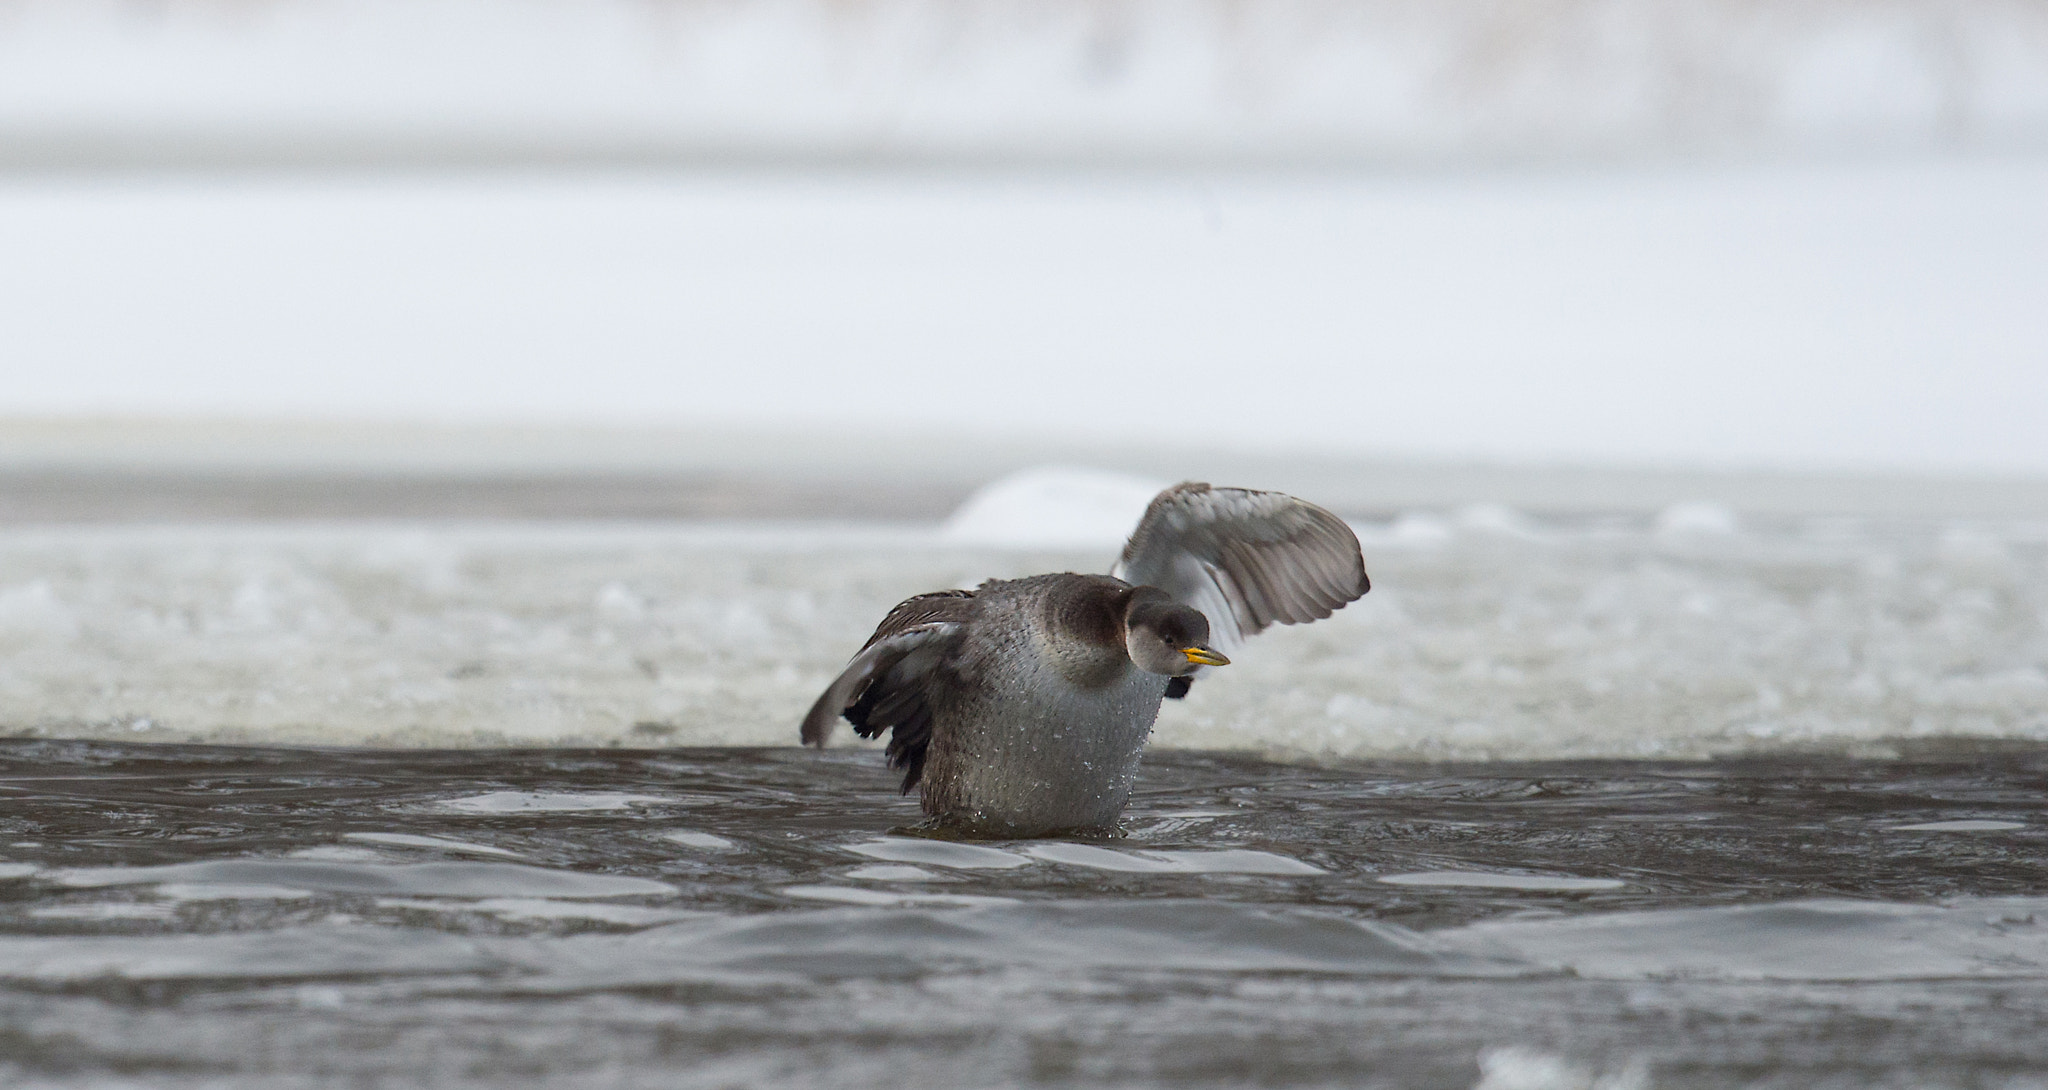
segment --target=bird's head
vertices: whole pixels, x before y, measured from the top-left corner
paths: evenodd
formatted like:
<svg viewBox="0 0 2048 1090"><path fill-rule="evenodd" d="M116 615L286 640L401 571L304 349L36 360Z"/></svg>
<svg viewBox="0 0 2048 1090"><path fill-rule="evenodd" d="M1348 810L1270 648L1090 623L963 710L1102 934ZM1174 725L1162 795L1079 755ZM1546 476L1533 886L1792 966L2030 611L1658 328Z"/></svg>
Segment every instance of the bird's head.
<svg viewBox="0 0 2048 1090"><path fill-rule="evenodd" d="M1178 602L1154 588L1142 587L1131 598L1125 614L1125 645L1131 661L1147 672L1169 676L1184 676L1203 666L1228 665L1229 659L1209 647L1210 631L1208 621L1202 613Z"/></svg>

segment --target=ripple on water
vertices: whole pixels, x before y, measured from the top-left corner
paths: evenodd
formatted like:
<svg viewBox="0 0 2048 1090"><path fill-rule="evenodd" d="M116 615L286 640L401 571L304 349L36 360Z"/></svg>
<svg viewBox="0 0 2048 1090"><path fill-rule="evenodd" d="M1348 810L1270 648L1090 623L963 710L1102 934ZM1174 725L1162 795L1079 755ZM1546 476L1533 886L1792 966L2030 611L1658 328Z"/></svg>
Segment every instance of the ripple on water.
<svg viewBox="0 0 2048 1090"><path fill-rule="evenodd" d="M791 894L841 902L847 907L695 918L674 926L577 945L572 955L553 959L589 981L616 976L642 981L691 978L706 969L779 971L856 955L908 970L936 971L972 967L1073 971L1102 968L1189 969L1198 971L1388 973L1457 978L1519 976L1545 971L1476 951L1434 949L1407 929L1323 911L1186 900L1039 902L802 886ZM525 957L510 946L493 944L492 949L507 958Z"/></svg>
<svg viewBox="0 0 2048 1090"><path fill-rule="evenodd" d="M1383 876L1378 879L1381 883L1402 886L1493 889L1522 891L1585 892L1621 889L1627 884L1619 880L1551 875L1540 875L1448 870L1398 874Z"/></svg>
<svg viewBox="0 0 2048 1090"><path fill-rule="evenodd" d="M2027 828L2026 823L1998 820L1968 819L1930 822L1892 826L1890 831L1901 832L1989 832L2018 830Z"/></svg>
<svg viewBox="0 0 2048 1090"><path fill-rule="evenodd" d="M64 886L86 888L155 884L240 887L263 886L331 892L467 897L528 896L583 898L673 895L677 889L666 883L633 877L575 872L504 863L357 864L286 859L226 859L158 866L74 868L49 872L48 878Z"/></svg>
<svg viewBox="0 0 2048 1090"><path fill-rule="evenodd" d="M2048 973L2048 902L2042 898L1979 898L1940 906L1811 898L1772 904L1612 913L1534 920L1492 920L1430 935L1438 948L1482 952L1569 969L1581 977L1631 980L1675 975L1729 979L1898 981L1911 979L2040 977Z"/></svg>
<svg viewBox="0 0 2048 1090"><path fill-rule="evenodd" d="M70 981L107 977L134 980L196 979L249 980L467 972L503 968L507 963L486 953L471 939L424 930L338 925L226 934L150 936L0 937L0 979Z"/></svg>
<svg viewBox="0 0 2048 1090"><path fill-rule="evenodd" d="M1001 903L953 911L928 909L914 927L902 914L833 912L761 931L754 922L738 922L717 939L723 957L740 957L749 947L786 951L812 945L895 955L918 964L971 964L1028 967L1123 967L1269 971L1412 972L1428 976L1515 975L1530 971L1483 953L1430 949L1406 929L1322 911L1172 899Z"/></svg>
<svg viewBox="0 0 2048 1090"><path fill-rule="evenodd" d="M647 927L703 916L700 912L685 909L534 898L489 898L477 901L435 900L396 898L384 898L376 901L377 907L448 913L474 912L509 920L538 921L590 921L628 927Z"/></svg>
<svg viewBox="0 0 2048 1090"><path fill-rule="evenodd" d="M342 840L400 847L416 848L462 854L478 854L520 859L519 853L507 849L450 838L401 833L363 832L351 832L343 835Z"/></svg>
<svg viewBox="0 0 2048 1090"><path fill-rule="evenodd" d="M110 903L65 904L36 907L27 912L30 917L40 919L73 920L163 920L176 916L176 907L170 904L114 902Z"/></svg>
<svg viewBox="0 0 2048 1090"><path fill-rule="evenodd" d="M1048 862L1124 873L1237 874L1307 876L1327 874L1322 868L1277 854L1247 849L1191 851L1152 850L1138 852L1121 851L1084 844L1055 842L1033 845L1024 849L1026 854Z"/></svg>
<svg viewBox="0 0 2048 1090"><path fill-rule="evenodd" d="M117 1071L158 1086L204 1080L230 1090L310 1079L476 1085L640 1084L898 1086L905 1083L1183 1086L1391 1084L1453 1090L1552 1073L1554 1085L1606 1085L1639 1053L1687 1085L1803 1085L1876 1056L1912 1057L1916 1076L1892 1085L1993 1085L2048 1064L2038 1027L2048 982L2048 828L1948 827L2013 816L2048 788L2048 751L1923 764L1802 758L1788 763L1304 768L1169 751L1148 756L1133 824L1158 823L1162 839L958 843L881 833L913 816L870 753L668 751L657 766L644 755L252 750L0 743L13 768L0 910L0 1006L29 1028L4 1059L57 1082ZM427 802L507 794L604 809L434 811ZM668 810L675 794L722 804ZM1558 1032L1598 1044L1571 1052Z"/></svg>
<svg viewBox="0 0 2048 1090"><path fill-rule="evenodd" d="M177 901L292 901L309 899L316 895L311 890L269 885L248 885L197 883L165 883L157 886L154 891L155 895Z"/></svg>
<svg viewBox="0 0 2048 1090"><path fill-rule="evenodd" d="M1032 860L1018 853L983 846L925 839L889 837L848 845L848 850L868 857L896 862L934 865L958 869L1013 869L1032 865Z"/></svg>
<svg viewBox="0 0 2048 1090"><path fill-rule="evenodd" d="M286 857L299 860L346 863L376 863L387 859L387 854L368 848L337 844L324 844L305 848L294 849L286 853Z"/></svg>
<svg viewBox="0 0 2048 1090"><path fill-rule="evenodd" d="M918 866L890 864L872 864L855 868L846 872L846 876L853 879L879 881L948 881L953 880Z"/></svg>
<svg viewBox="0 0 2048 1090"><path fill-rule="evenodd" d="M780 892L789 897L857 905L879 906L890 905L938 905L971 906L1012 903L1012 899L992 896L914 892L894 892L833 885L798 885L781 888Z"/></svg>
<svg viewBox="0 0 2048 1090"><path fill-rule="evenodd" d="M444 812L466 814L496 814L530 812L623 811L643 806L689 806L702 805L699 800L668 796L604 792L553 792L497 791L477 795L438 801L432 808Z"/></svg>
<svg viewBox="0 0 2048 1090"><path fill-rule="evenodd" d="M718 851L731 850L739 846L733 841L713 834L683 830L661 833L661 839L689 847L705 850Z"/></svg>

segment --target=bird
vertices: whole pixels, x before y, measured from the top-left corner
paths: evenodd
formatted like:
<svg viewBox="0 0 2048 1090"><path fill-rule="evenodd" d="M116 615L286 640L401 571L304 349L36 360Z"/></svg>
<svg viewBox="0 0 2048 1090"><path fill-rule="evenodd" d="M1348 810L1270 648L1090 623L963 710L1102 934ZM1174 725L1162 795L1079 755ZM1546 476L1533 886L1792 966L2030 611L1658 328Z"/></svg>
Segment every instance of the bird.
<svg viewBox="0 0 2048 1090"><path fill-rule="evenodd" d="M1185 697L1201 671L1230 664L1226 653L1273 623L1298 624L1326 618L1371 590L1359 542L1345 522L1324 508L1281 493L1183 482L1154 496L1109 574L1053 573L916 595L897 605L815 702L801 724L800 740L822 750L842 716L866 739L888 732L887 765L902 772L901 793L919 789L925 820L909 832L977 839L1116 835L1147 740L1164 699Z"/></svg>

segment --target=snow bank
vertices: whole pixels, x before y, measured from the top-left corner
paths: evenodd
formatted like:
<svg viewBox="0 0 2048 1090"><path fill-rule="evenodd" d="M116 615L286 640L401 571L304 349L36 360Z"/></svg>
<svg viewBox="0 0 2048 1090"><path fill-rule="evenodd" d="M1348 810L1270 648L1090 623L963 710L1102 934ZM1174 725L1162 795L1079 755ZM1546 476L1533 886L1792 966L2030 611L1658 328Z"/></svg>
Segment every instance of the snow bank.
<svg viewBox="0 0 2048 1090"><path fill-rule="evenodd" d="M1172 482L1084 468L1042 467L1017 472L986 485L972 494L941 528L940 539L947 544L1024 548L1120 549L1153 497Z"/></svg>

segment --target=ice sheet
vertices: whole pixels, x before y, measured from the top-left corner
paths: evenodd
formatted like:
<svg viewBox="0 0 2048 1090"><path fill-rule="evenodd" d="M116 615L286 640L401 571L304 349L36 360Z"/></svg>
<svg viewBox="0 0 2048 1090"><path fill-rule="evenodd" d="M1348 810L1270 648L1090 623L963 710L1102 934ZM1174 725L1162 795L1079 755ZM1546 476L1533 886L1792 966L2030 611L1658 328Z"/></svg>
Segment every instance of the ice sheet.
<svg viewBox="0 0 2048 1090"><path fill-rule="evenodd" d="M798 717L892 603L915 592L1046 570L1105 570L1112 554L944 547L931 529L613 527L487 528L352 525L287 529L205 527L22 531L0 538L0 729L13 733L171 741L266 741L399 746L794 744ZM1493 510L1425 512L1359 525L1375 591L1325 623L1268 632L1161 714L1155 745L1250 750L1292 757L1674 757L1804 748L1881 755L1914 738L2048 739L2048 528L2038 524L1804 520L1773 526L1711 526L1698 517L1553 521Z"/></svg>

